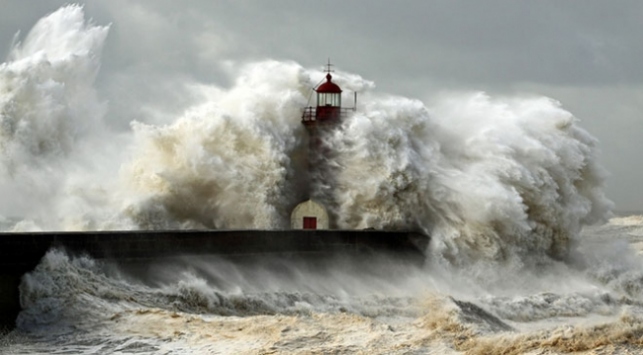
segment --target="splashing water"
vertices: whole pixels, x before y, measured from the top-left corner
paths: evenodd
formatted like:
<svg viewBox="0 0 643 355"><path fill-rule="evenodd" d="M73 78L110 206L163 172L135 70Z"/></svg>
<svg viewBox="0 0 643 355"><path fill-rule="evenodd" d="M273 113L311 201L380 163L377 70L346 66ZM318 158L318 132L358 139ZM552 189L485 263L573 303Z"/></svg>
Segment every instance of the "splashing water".
<svg viewBox="0 0 643 355"><path fill-rule="evenodd" d="M576 236L582 224L594 222L603 217L609 205L599 188L604 172L595 162L595 140L575 124L575 118L552 100L544 98L529 99L495 100L483 94L453 98L433 109L433 114L419 102L399 98L367 99L363 112L354 116L335 137L343 170L339 178L342 224L347 227L369 227L386 228L392 225L417 225L431 233L435 240L434 247L452 259L465 257L506 258L519 252L521 256L535 252L545 252L558 257L566 254L569 240Z"/></svg>
<svg viewBox="0 0 643 355"><path fill-rule="evenodd" d="M102 157L99 150L93 158L85 152L96 151L92 143L101 138L105 105L98 100L93 86L98 70L103 43L108 33L108 28L85 23L82 7L69 6L41 19L21 43L17 43L11 51L8 60L0 66L0 190L4 198L0 210L7 228L19 230L42 229L79 229L67 223L73 219L74 209L79 210L85 196L78 196L79 189L90 189L92 181L100 181L104 179L94 179L101 171L86 171ZM57 209L62 213L56 216Z"/></svg>
<svg viewBox="0 0 643 355"><path fill-rule="evenodd" d="M319 268L304 261L259 260L245 267L217 259L179 259L151 265L145 276L86 258L74 258L52 250L20 286L24 309L19 318L19 329L4 337L0 347L13 353L64 352L177 353L190 350L244 353L269 352L369 352L505 353L631 350L641 345L641 261L630 245L637 245L641 219L614 220L603 227L583 227L606 219L612 204L602 195L605 173L597 162L597 141L579 126L578 120L553 99L538 97L493 98L483 93L447 95L429 107L420 101L375 93L369 80L339 71L334 79L345 91L360 91L360 106L325 142L333 148L333 186L311 186L314 191L332 191L332 211L340 228L421 229L433 236L425 268L404 266L383 260L345 261ZM108 28L85 21L82 7L70 5L40 20L0 67L0 193L0 226L5 230L76 230L204 228L287 228L290 210L307 196L306 132L299 121L312 87L324 74L292 62L264 61L236 66L236 79L229 89L206 84L197 87L203 100L166 125L157 125L141 116L126 133L113 132L106 124L108 105L99 99L94 86Z"/></svg>
<svg viewBox="0 0 643 355"><path fill-rule="evenodd" d="M319 72L307 70L294 63L270 61L243 65L231 89L203 88L204 103L186 110L175 122L162 126L133 122L125 153L112 157L108 165L120 173L108 173L87 162L95 155L110 156L104 125L104 107L96 97L93 84L99 64L99 57L108 28L85 23L81 6L67 6L41 20L2 64L2 185L46 201L36 211L26 207L10 217L29 222L37 229L279 228L287 227L290 209L305 197L306 164L305 159L306 133L298 120ZM595 222L604 217L609 205L601 190L604 172L596 163L596 143L557 102L546 98L494 99L482 94L464 95L447 99L428 109L420 101L369 93L372 84L355 75L338 73L337 82L348 90L364 90L362 106L328 139L336 154L333 164L338 166L333 193L340 228L420 228L434 235L434 249L453 261L478 258L497 259L541 253L562 257L583 224ZM83 214L72 208L56 208L82 205ZM51 185L65 187L67 195Z"/></svg>

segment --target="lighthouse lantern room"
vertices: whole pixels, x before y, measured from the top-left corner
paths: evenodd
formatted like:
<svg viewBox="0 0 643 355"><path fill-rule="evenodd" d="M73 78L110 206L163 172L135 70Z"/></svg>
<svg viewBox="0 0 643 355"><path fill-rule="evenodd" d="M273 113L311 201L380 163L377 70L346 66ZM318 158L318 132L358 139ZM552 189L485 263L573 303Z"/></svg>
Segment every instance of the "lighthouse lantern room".
<svg viewBox="0 0 643 355"><path fill-rule="evenodd" d="M315 88L317 103L316 107L307 107L304 111L302 117L302 123L308 127L320 124L331 124L338 123L342 116L346 111L354 111L356 108L341 108L342 89L332 81L331 69L332 65L329 59L325 72L326 72L325 81Z"/></svg>

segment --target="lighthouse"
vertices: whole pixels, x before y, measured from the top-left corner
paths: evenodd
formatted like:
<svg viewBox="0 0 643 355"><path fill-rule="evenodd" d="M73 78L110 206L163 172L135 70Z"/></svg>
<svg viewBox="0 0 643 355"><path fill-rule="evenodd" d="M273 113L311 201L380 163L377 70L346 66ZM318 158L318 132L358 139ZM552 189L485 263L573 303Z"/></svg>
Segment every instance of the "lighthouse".
<svg viewBox="0 0 643 355"><path fill-rule="evenodd" d="M291 228L296 229L328 229L334 227L334 215L327 210L334 204L333 191L336 170L331 163L334 155L333 149L326 141L327 136L341 126L342 119L355 110L355 107L349 108L342 108L342 89L332 81L332 65L329 60L325 70L326 74L324 80L313 89L316 95L316 106L306 107L303 111L301 123L305 126L309 136L308 153L308 179L309 183L308 192L308 200L298 205L291 214Z"/></svg>

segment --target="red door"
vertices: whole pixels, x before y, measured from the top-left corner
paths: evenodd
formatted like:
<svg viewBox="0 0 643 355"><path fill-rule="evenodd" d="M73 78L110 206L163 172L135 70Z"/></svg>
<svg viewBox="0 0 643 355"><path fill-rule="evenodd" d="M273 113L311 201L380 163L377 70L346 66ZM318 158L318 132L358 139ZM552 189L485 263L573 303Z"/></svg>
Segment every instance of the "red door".
<svg viewBox="0 0 643 355"><path fill-rule="evenodd" d="M316 217L303 217L303 229L316 229L317 225L317 221Z"/></svg>

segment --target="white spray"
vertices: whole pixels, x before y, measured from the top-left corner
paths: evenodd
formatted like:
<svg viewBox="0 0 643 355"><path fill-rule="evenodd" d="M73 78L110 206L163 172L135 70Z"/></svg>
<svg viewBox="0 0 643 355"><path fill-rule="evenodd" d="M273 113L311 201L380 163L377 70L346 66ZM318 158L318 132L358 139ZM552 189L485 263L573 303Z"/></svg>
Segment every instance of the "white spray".
<svg viewBox="0 0 643 355"><path fill-rule="evenodd" d="M79 6L66 6L40 21L0 68L2 191L29 202L17 210L4 203L3 215L31 221L33 229L286 228L291 209L306 196L305 131L300 122L301 109L306 105L311 88L324 73L305 69L293 62L264 61L240 66L233 88L203 87L204 103L191 108L165 127L133 122L131 135L118 138L121 154L110 154L107 148L116 146L102 127L104 108L92 89L107 28L86 23ZM603 219L610 205L602 193L604 172L596 163L596 140L577 125L577 120L556 102L546 98L493 99L483 94L452 95L429 108L419 101L370 93L371 83L355 75L338 72L335 80L345 89L363 91L357 113L347 118L328 143L336 150L337 181L333 191L340 228L422 229L432 234L434 251L457 264L472 259L504 259L532 253L563 256L582 225ZM90 164L91 156L110 156L107 164ZM25 229L25 222L12 227Z"/></svg>
<svg viewBox="0 0 643 355"><path fill-rule="evenodd" d="M72 175L84 165L94 164L86 153L92 150L89 137L97 135L101 129L105 106L98 100L93 86L98 70L103 43L108 33L108 28L86 24L81 6L67 6L40 20L22 42L14 45L6 62L0 65L0 188L3 198L0 213L8 218L21 220L16 229L62 228L58 224L69 216L59 215L61 204L72 204L76 194L75 182L81 175ZM93 159L101 158L99 153ZM33 220L41 221L39 226ZM88 187L87 181L81 181Z"/></svg>
<svg viewBox="0 0 643 355"><path fill-rule="evenodd" d="M493 99L482 93L462 95L443 100L430 112L421 102L400 98L380 98L366 96L363 109L346 123L334 138L342 166L338 194L343 227L372 227L381 228L419 226L433 235L434 247L455 260L468 253L475 257L503 258L518 250L527 253L544 251L554 256L565 255L570 239L578 235L581 225L601 220L611 205L600 190L605 174L596 163L596 140L576 125L576 119L556 102L547 98L513 99Z"/></svg>

